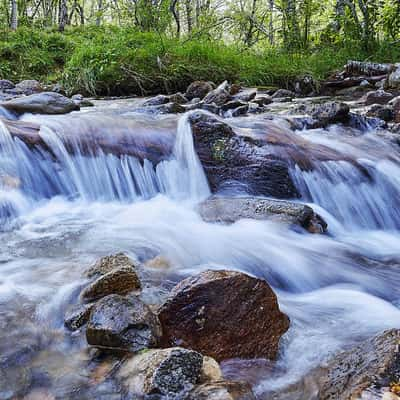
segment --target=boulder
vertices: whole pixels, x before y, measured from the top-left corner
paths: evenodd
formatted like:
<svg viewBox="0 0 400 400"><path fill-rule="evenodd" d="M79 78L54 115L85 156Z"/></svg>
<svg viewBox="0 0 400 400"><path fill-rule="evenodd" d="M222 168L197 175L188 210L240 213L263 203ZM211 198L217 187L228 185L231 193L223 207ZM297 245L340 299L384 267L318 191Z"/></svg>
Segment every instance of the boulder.
<svg viewBox="0 0 400 400"><path fill-rule="evenodd" d="M261 96L257 96L254 100L253 98L252 102L257 104L262 107L263 106L270 104L274 100L272 100L271 96L267 95L263 95Z"/></svg>
<svg viewBox="0 0 400 400"><path fill-rule="evenodd" d="M88 278L97 277L108 273L117 268L129 266L134 270L138 265L133 262L133 260L123 253L117 253L112 255L102 257L99 259L91 266L86 270L85 274Z"/></svg>
<svg viewBox="0 0 400 400"><path fill-rule="evenodd" d="M396 66L394 70L389 76L387 81L387 85L389 88L396 89L400 89L400 64L396 64Z"/></svg>
<svg viewBox="0 0 400 400"><path fill-rule="evenodd" d="M234 96L234 100L238 100L240 101L247 102L251 101L255 98L257 94L257 90L255 89L251 89L249 90L248 90L240 92Z"/></svg>
<svg viewBox="0 0 400 400"><path fill-rule="evenodd" d="M93 282L88 285L81 293L82 300L88 302L94 301L111 294L117 294L124 295L141 289L140 280L135 270L130 266L123 266L114 269L111 271L99 277Z"/></svg>
<svg viewBox="0 0 400 400"><path fill-rule="evenodd" d="M234 382L222 380L216 382L208 383L200 385L193 390L184 400L257 400L253 393L251 387L248 383L242 382Z"/></svg>
<svg viewBox="0 0 400 400"><path fill-rule="evenodd" d="M182 104L184 104L188 102L188 99L181 93L177 93L169 96L169 101L173 103Z"/></svg>
<svg viewBox="0 0 400 400"><path fill-rule="evenodd" d="M117 374L117 378L121 381L130 395L152 395L175 396L191 389L196 383L200 381L203 363L203 356L194 351L176 347L175 348L150 350L134 356L124 362Z"/></svg>
<svg viewBox="0 0 400 400"><path fill-rule="evenodd" d="M1 79L0 82L0 88L1 92L3 90L11 89L15 88L15 87L14 83L10 81L5 79Z"/></svg>
<svg viewBox="0 0 400 400"><path fill-rule="evenodd" d="M173 289L170 296L160 308L158 315L162 326L163 334L161 342L163 347L180 346L198 351L203 354L214 358L218 361L234 358L276 358L280 337L289 329L289 318L280 311L276 296L268 284L264 281L239 272L222 270L218 271L208 270L181 282Z"/></svg>
<svg viewBox="0 0 400 400"><path fill-rule="evenodd" d="M318 122L318 126L324 127L330 124L347 122L350 118L349 114L350 108L346 103L338 102L327 102L327 103L305 106L304 112L309 115L313 118Z"/></svg>
<svg viewBox="0 0 400 400"><path fill-rule="evenodd" d="M141 105L145 107L150 106L156 106L165 104L170 102L170 100L169 96L163 95L158 95L147 100Z"/></svg>
<svg viewBox="0 0 400 400"><path fill-rule="evenodd" d="M113 294L106 297L97 302L91 312L86 331L86 337L89 345L104 349L111 349L131 352L135 352L156 346L161 336L161 328L157 316L153 314L149 307L136 297L134 296L125 297Z"/></svg>
<svg viewBox="0 0 400 400"><path fill-rule="evenodd" d="M43 87L42 86L38 81L34 80L23 80L15 85L15 89L21 93L26 95L30 95L36 93L42 92L43 91Z"/></svg>
<svg viewBox="0 0 400 400"><path fill-rule="evenodd" d="M205 104L211 104L213 103L219 107L231 100L231 96L229 92L229 86L227 81L225 81L219 86L215 89L208 93L203 100Z"/></svg>
<svg viewBox="0 0 400 400"><path fill-rule="evenodd" d="M165 104L155 105L146 105L133 110L134 111L143 113L156 114L172 114L183 113L187 110L180 104L171 102L169 102Z"/></svg>
<svg viewBox="0 0 400 400"><path fill-rule="evenodd" d="M242 89L241 85L239 84L234 84L236 83L232 84L231 83L229 90L230 95L234 96L239 93Z"/></svg>
<svg viewBox="0 0 400 400"><path fill-rule="evenodd" d="M394 95L390 93L383 90L378 90L374 91L371 91L366 94L365 99L365 103L366 105L379 104L386 104L395 97Z"/></svg>
<svg viewBox="0 0 400 400"><path fill-rule="evenodd" d="M278 89L272 96L273 99L280 98L293 98L297 95L295 93L290 90L284 89Z"/></svg>
<svg viewBox="0 0 400 400"><path fill-rule="evenodd" d="M314 233L324 233L327 229L327 225L319 215L315 213L311 207L298 203L254 197L212 197L199 204L199 213L206 222L213 222L232 223L244 218L248 218L260 220L271 220L300 226Z"/></svg>
<svg viewBox="0 0 400 400"><path fill-rule="evenodd" d="M248 193L255 195L273 196L279 198L291 198L299 196L291 178L287 162L274 156L252 138L236 135L230 126L213 116L200 111L191 113L189 117L192 127L195 148L206 173L212 191L218 191L228 182L245 186Z"/></svg>
<svg viewBox="0 0 400 400"><path fill-rule="evenodd" d="M214 89L213 85L209 82L203 81L196 81L192 83L191 83L187 89L185 95L185 97L189 100L191 100L197 98L201 100L210 92Z"/></svg>
<svg viewBox="0 0 400 400"><path fill-rule="evenodd" d="M91 310L92 310L94 306L93 302L89 304L79 304L75 306L68 310L65 316L64 324L69 330L74 331L80 328L87 323L89 319Z"/></svg>
<svg viewBox="0 0 400 400"><path fill-rule="evenodd" d="M393 120L394 116L394 112L392 108L393 107L377 104L373 104L368 110L366 114L369 117L379 118L380 119L387 122Z"/></svg>
<svg viewBox="0 0 400 400"><path fill-rule="evenodd" d="M41 93L35 94L10 100L0 104L6 109L15 112L19 114L28 113L51 114L64 114L79 109L79 106L72 100L60 94L52 92L43 92Z"/></svg>
<svg viewBox="0 0 400 400"><path fill-rule="evenodd" d="M247 105L247 103L241 100L235 99L228 102L221 106L221 110L226 111L230 110L243 106Z"/></svg>
<svg viewBox="0 0 400 400"><path fill-rule="evenodd" d="M249 104L245 104L241 106L234 109L235 110L230 111L230 115L233 117L238 117L244 115L246 115L249 110Z"/></svg>

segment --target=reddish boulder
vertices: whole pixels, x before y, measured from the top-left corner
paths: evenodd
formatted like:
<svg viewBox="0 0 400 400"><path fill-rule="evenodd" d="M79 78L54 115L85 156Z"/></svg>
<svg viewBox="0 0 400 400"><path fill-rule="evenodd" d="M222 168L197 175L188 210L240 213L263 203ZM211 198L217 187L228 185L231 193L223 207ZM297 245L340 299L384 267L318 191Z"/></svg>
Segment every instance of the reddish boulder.
<svg viewBox="0 0 400 400"><path fill-rule="evenodd" d="M280 338L289 329L289 318L280 311L275 293L264 280L258 279L239 272L222 270L218 271L208 270L196 276L187 278L176 286L167 300L159 310L159 319L162 325L163 335L161 342L164 347L179 346L192 349L214 358L218 361L234 358L253 358L264 357L272 359L276 358Z"/></svg>

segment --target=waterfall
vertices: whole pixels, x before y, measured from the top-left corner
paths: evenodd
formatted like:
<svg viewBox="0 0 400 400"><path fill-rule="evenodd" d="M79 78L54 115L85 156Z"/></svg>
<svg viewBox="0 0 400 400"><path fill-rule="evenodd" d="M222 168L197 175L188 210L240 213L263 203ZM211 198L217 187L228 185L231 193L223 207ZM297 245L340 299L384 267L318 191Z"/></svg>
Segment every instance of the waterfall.
<svg viewBox="0 0 400 400"><path fill-rule="evenodd" d="M22 207L12 207L10 203L10 191L18 192L18 199L24 198L31 204L39 200L61 195L69 199L82 199L86 201L119 201L130 202L153 197L160 193L174 199L199 200L209 195L208 183L194 148L191 127L187 115L183 115L178 123L174 148L169 158L155 165L147 159L140 160L136 157L123 154L117 155L104 152L100 146L96 145L88 151L78 134L66 141L66 133L68 126L51 123L42 125L39 134L48 149L30 148L18 138L13 138L4 124L0 122L0 144L1 148L0 167L0 189L4 192L7 188L7 197L0 215L4 218L13 216ZM11 188L1 182L14 181L19 183Z"/></svg>
<svg viewBox="0 0 400 400"><path fill-rule="evenodd" d="M384 160L376 162L365 161L360 163L365 170L345 161L330 161L319 164L313 171L302 171L297 165L292 172L293 179L304 200L318 204L331 213L343 223L346 228L355 229L359 228L396 230L400 229L400 211L397 205L400 194L400 166L389 160Z"/></svg>

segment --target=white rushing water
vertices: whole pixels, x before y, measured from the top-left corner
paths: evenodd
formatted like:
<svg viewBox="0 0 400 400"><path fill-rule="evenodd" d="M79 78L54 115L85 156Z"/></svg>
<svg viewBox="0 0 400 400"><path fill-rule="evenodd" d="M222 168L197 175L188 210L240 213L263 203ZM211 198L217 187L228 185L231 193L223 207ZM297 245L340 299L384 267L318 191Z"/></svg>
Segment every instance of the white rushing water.
<svg viewBox="0 0 400 400"><path fill-rule="evenodd" d="M397 205L400 198L399 165L394 157L378 160L359 148L357 158L368 171L367 175L348 162L323 162L316 170L306 172L296 168L292 172L299 191L329 223L329 235L314 235L296 232L276 223L264 221L242 220L230 226L209 224L202 221L195 208L196 203L210 194L207 182L194 148L190 127L186 115L178 122L176 138L170 156L157 164L128 155L115 155L94 147L89 155L77 136L71 156L71 140L66 145L65 136L72 119L65 117L25 117L32 120L42 118L41 136L54 155L30 149L18 139L13 139L4 126L0 124L0 217L4 224L0 239L0 355L29 340L29 347L42 352L25 362L36 371L42 371L50 360L62 359L62 367L53 361L52 368L61 371L51 389L61 398L73 398L67 388L83 386L82 377L73 371L84 368L81 351L85 341L70 339L63 328L63 315L66 308L76 297L83 284L82 271L98 257L120 251L144 261L158 255L162 256L168 266L161 270L150 269L144 279L154 287L144 290L149 298L164 296L177 280L208 268L226 268L244 271L267 280L277 293L281 308L291 318L291 327L283 341L277 367L257 379L255 390L258 394L290 384L336 351L349 346L384 329L398 326L400 319L400 234L400 214ZM255 368L252 364L241 363L234 373L244 376ZM76 116L90 126L90 118L102 118L93 111L93 116ZM334 147L338 138L334 136L323 140Z"/></svg>

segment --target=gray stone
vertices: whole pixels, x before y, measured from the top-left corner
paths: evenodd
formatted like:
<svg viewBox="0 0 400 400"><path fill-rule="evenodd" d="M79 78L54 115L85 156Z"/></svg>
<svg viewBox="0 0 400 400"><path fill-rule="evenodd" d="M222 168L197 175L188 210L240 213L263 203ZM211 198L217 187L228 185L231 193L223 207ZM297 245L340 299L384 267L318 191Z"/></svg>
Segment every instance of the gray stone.
<svg viewBox="0 0 400 400"><path fill-rule="evenodd" d="M229 86L227 81L225 81L219 86L215 89L208 93L204 99L204 103L209 104L213 103L219 107L231 100L231 96L228 90Z"/></svg>
<svg viewBox="0 0 400 400"><path fill-rule="evenodd" d="M91 303L89 304L79 304L75 306L68 310L65 316L64 323L69 330L74 331L80 328L85 325L88 320L90 316L90 313L95 304Z"/></svg>
<svg viewBox="0 0 400 400"><path fill-rule="evenodd" d="M87 325L86 334L88 344L98 348L132 352L138 352L147 348L156 347L161 336L161 328L157 317L152 312L149 307L135 296L124 297L119 295L110 295L100 300L94 307L92 311Z"/></svg>
<svg viewBox="0 0 400 400"><path fill-rule="evenodd" d="M188 100L191 100L197 98L201 101L207 94L213 90L213 86L210 82L202 81L196 81L189 85L189 86L186 91L185 96Z"/></svg>

